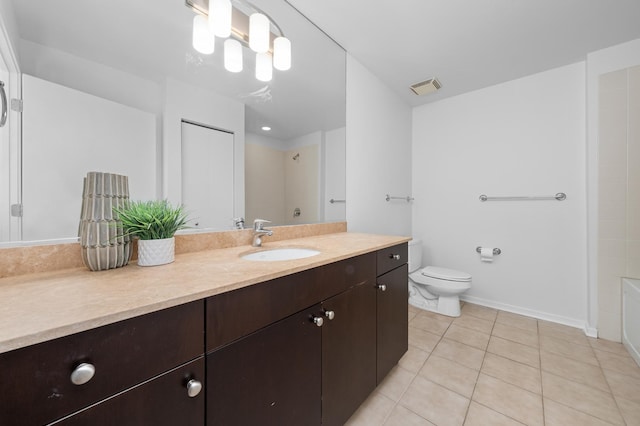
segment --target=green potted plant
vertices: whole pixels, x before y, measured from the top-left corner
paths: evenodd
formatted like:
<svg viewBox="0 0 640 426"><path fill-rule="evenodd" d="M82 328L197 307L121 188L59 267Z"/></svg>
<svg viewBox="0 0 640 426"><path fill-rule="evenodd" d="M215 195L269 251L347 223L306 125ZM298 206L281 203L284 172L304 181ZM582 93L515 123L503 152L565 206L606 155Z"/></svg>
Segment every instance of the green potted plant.
<svg viewBox="0 0 640 426"><path fill-rule="evenodd" d="M188 219L183 206L174 207L166 200L155 200L151 201L130 201L122 208L113 208L114 212L118 214L119 218L122 222L123 235L138 237L138 266L152 266L165 264L173 262L175 258L175 240L174 235L176 231L186 228Z"/></svg>

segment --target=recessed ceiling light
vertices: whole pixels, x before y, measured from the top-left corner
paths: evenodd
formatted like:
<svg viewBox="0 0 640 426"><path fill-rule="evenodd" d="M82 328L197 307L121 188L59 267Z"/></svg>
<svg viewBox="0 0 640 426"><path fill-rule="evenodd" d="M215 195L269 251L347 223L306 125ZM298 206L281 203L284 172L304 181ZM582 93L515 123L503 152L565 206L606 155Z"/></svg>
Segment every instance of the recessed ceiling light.
<svg viewBox="0 0 640 426"><path fill-rule="evenodd" d="M264 131L270 131L271 129L271 127L267 126L263 126L261 129Z"/></svg>

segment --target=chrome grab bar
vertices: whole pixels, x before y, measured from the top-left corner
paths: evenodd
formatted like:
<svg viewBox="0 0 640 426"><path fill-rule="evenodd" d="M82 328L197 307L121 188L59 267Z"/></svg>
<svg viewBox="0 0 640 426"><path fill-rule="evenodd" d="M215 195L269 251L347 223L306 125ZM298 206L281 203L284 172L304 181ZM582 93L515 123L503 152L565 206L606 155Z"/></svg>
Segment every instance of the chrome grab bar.
<svg viewBox="0 0 640 426"><path fill-rule="evenodd" d="M414 198L410 196L403 197L391 196L388 194L387 193L385 199L387 202L394 199L403 200L407 201L405 202L410 202L414 200Z"/></svg>
<svg viewBox="0 0 640 426"><path fill-rule="evenodd" d="M567 197L565 193L560 192L554 195L556 196L506 196L490 197L483 194L479 196L480 202L491 201L528 201L547 200L551 200L564 201Z"/></svg>
<svg viewBox="0 0 640 426"><path fill-rule="evenodd" d="M5 83L2 81L0 81L0 94L2 105L2 110L0 118L0 127L2 127L6 124L7 118L7 109L8 111L7 98L5 88Z"/></svg>
<svg viewBox="0 0 640 426"><path fill-rule="evenodd" d="M337 203L346 203L346 200L334 199L333 198L328 201L332 204Z"/></svg>
<svg viewBox="0 0 640 426"><path fill-rule="evenodd" d="M501 249L499 248L493 248L492 253L493 251L493 255L500 255L501 253ZM479 246L475 248L477 253L481 253L483 247Z"/></svg>

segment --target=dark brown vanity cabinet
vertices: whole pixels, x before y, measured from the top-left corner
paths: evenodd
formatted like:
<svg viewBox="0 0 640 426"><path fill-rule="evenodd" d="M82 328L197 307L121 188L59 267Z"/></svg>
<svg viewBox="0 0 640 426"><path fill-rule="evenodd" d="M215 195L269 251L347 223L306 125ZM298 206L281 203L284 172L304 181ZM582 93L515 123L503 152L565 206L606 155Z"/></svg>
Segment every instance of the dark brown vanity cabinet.
<svg viewBox="0 0 640 426"><path fill-rule="evenodd" d="M35 345L0 354L0 425L40 425L52 423L63 425L276 425L280 426L343 425L407 350L407 244L402 245L364 254L214 296Z"/></svg>
<svg viewBox="0 0 640 426"><path fill-rule="evenodd" d="M121 412L126 414L135 406L140 414L163 405L166 416L170 410L175 410L174 414L189 419L193 408L204 410L203 402L193 404L195 399L204 400L203 393L192 398L188 397L187 382L159 378L153 385L137 386L204 355L204 302L196 301L31 346L0 354L0 425L43 425L65 417L129 389L123 396L108 402L107 409L92 407L77 418L89 418L94 409L109 415L100 422L89 422L84 424L140 425L131 418L122 414L122 422L111 422L112 416ZM188 369L174 374L189 376L189 380L204 381L204 370ZM179 401L185 398L190 401L185 405ZM189 413L181 413L187 406ZM162 400L154 399L161 394ZM153 399L155 405L148 404ZM149 409L139 408L148 405Z"/></svg>
<svg viewBox="0 0 640 426"><path fill-rule="evenodd" d="M408 349L408 247L406 243L377 251L377 287L378 291L377 304L377 383L379 384L405 353Z"/></svg>
<svg viewBox="0 0 640 426"><path fill-rule="evenodd" d="M207 425L343 425L407 350L407 244L391 248L359 256L212 297L207 300Z"/></svg>

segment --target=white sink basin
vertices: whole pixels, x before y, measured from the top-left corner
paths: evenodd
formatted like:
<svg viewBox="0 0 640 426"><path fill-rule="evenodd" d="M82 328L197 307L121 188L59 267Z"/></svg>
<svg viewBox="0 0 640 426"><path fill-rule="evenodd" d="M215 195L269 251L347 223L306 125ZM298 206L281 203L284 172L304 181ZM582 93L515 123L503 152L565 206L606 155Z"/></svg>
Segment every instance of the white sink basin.
<svg viewBox="0 0 640 426"><path fill-rule="evenodd" d="M320 252L316 250L303 248L275 248L273 249L268 249L261 251L241 255L242 259L257 261L279 261L300 259L314 256L320 254Z"/></svg>

